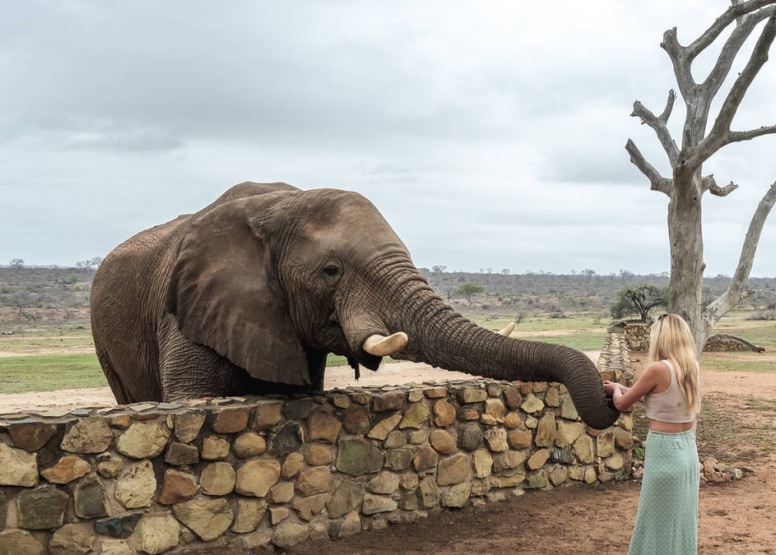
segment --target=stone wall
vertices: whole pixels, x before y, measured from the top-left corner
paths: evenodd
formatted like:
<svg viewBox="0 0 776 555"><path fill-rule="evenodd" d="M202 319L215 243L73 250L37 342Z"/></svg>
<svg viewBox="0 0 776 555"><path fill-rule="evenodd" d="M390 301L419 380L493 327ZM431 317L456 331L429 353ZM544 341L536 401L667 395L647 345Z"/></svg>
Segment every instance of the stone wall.
<svg viewBox="0 0 776 555"><path fill-rule="evenodd" d="M632 417L624 413L613 427L601 432L588 429L579 419L565 387L556 383L522 383L479 379L397 387L356 388L295 397L207 399L184 403L144 403L109 409L86 409L0 416L0 554L79 553L109 554L178 552L225 547L289 546L302 540L334 538L425 516L430 512L498 501L530 490L611 481L631 472ZM599 367L609 377L626 376L630 369L626 354L603 352ZM622 339L608 339L606 350L621 348Z"/></svg>
<svg viewBox="0 0 776 555"><path fill-rule="evenodd" d="M648 351L650 342L650 325L645 323L629 323L625 325L624 334L626 342L631 351Z"/></svg>

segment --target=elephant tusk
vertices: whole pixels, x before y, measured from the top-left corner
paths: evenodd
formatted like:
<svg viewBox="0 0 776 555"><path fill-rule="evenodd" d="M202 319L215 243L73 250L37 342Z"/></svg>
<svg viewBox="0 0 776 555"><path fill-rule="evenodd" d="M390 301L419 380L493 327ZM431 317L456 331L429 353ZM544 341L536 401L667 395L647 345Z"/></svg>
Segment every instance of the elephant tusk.
<svg viewBox="0 0 776 555"><path fill-rule="evenodd" d="M500 335L507 337L509 337L514 329L516 323L512 322L509 324L501 330L497 332Z"/></svg>
<svg viewBox="0 0 776 555"><path fill-rule="evenodd" d="M402 349L408 343L408 337L406 333L402 332L397 332L387 337L377 334L371 336L366 339L363 344L363 349L368 353L375 356L388 356Z"/></svg>

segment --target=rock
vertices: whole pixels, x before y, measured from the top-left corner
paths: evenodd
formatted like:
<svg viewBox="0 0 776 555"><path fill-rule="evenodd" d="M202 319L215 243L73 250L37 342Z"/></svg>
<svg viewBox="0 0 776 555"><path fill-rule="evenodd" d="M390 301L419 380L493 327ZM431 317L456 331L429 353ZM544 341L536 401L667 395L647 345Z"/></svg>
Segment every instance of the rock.
<svg viewBox="0 0 776 555"><path fill-rule="evenodd" d="M387 449L391 449L395 448L400 447L406 444L405 434L401 431L395 430L388 434L384 442L384 447Z"/></svg>
<svg viewBox="0 0 776 555"><path fill-rule="evenodd" d="M505 417L506 411L504 403L499 399L486 399L485 404L485 414L493 418L496 423L503 423Z"/></svg>
<svg viewBox="0 0 776 555"><path fill-rule="evenodd" d="M556 430L555 415L549 412L544 414L540 420L536 430L536 435L534 440L536 447L546 447L550 446L554 443L556 436Z"/></svg>
<svg viewBox="0 0 776 555"><path fill-rule="evenodd" d="M355 476L377 472L382 469L385 457L381 450L368 441L362 438L348 437L338 439L338 454L336 464L337 471Z"/></svg>
<svg viewBox="0 0 776 555"><path fill-rule="evenodd" d="M576 420L579 418L578 413L576 409L570 396L566 396L563 400L561 404L561 418L568 420Z"/></svg>
<svg viewBox="0 0 776 555"><path fill-rule="evenodd" d="M12 424L8 428L14 447L22 449L31 453L40 450L57 431L56 426L38 422L24 423Z"/></svg>
<svg viewBox="0 0 776 555"><path fill-rule="evenodd" d="M247 432L237 437L233 443L232 450L238 458L246 459L263 454L267 449L266 441L263 437L253 432Z"/></svg>
<svg viewBox="0 0 776 555"><path fill-rule="evenodd" d="M341 422L331 415L322 411L318 411L311 414L307 421L309 438L308 441L322 440L331 444L335 443L342 427Z"/></svg>
<svg viewBox="0 0 776 555"><path fill-rule="evenodd" d="M581 435L573 444L574 453L579 461L584 464L592 464L595 458L593 438L587 435Z"/></svg>
<svg viewBox="0 0 776 555"><path fill-rule="evenodd" d="M193 412L185 412L185 413L173 415L174 431L175 437L182 443L189 443L197 438L206 418L206 413L199 411Z"/></svg>
<svg viewBox="0 0 776 555"><path fill-rule="evenodd" d="M385 465L389 468L397 472L405 470L409 467L412 462L414 454L414 450L407 448L399 448L397 449L392 449L388 451L385 456Z"/></svg>
<svg viewBox="0 0 776 555"><path fill-rule="evenodd" d="M328 495L327 493L324 493L298 499L293 502L291 508L296 511L300 518L309 522L318 514L322 511L325 505Z"/></svg>
<svg viewBox="0 0 776 555"><path fill-rule="evenodd" d="M439 399L434 404L433 409L435 417L434 423L441 428L445 428L455 422L456 416L456 411L454 406L445 399Z"/></svg>
<svg viewBox="0 0 776 555"><path fill-rule="evenodd" d="M170 514L162 515L147 515L141 518L136 528L135 535L137 551L155 555L161 553L178 545L181 530L180 525L176 519Z"/></svg>
<svg viewBox="0 0 776 555"><path fill-rule="evenodd" d="M237 499L237 514L231 528L232 532L243 534L252 532L256 529L267 510L268 506L266 500L252 499Z"/></svg>
<svg viewBox="0 0 776 555"><path fill-rule="evenodd" d="M135 422L119 437L116 448L119 453L134 459L144 459L153 458L161 454L164 450L171 435L171 432L163 422Z"/></svg>
<svg viewBox="0 0 776 555"><path fill-rule="evenodd" d="M494 459L490 452L485 449L479 449L472 454L472 461L474 472L474 476L477 478L484 478L490 476L492 473Z"/></svg>
<svg viewBox="0 0 776 555"><path fill-rule="evenodd" d="M96 540L91 528L88 524L66 524L54 532L49 542L48 551L49 555L70 555L85 554L93 552L95 546Z"/></svg>
<svg viewBox="0 0 776 555"><path fill-rule="evenodd" d="M462 404L476 403L485 401L488 395L486 390L481 388L476 388L466 387L457 392L458 401Z"/></svg>
<svg viewBox="0 0 776 555"><path fill-rule="evenodd" d="M549 458L549 451L546 449L540 449L533 453L529 458L526 464L527 464L528 469L533 470L539 469L546 463Z"/></svg>
<svg viewBox="0 0 776 555"><path fill-rule="evenodd" d="M546 393L544 401L547 406L552 407L558 407L560 404L560 395L558 387L550 387Z"/></svg>
<svg viewBox="0 0 776 555"><path fill-rule="evenodd" d="M429 442L434 449L441 454L446 455L454 453L457 449L456 441L447 431L438 429L431 432L429 436Z"/></svg>
<svg viewBox="0 0 776 555"><path fill-rule="evenodd" d="M360 532L362 527L360 516L357 511L351 511L347 515L339 529L337 535L338 538L343 538Z"/></svg>
<svg viewBox="0 0 776 555"><path fill-rule="evenodd" d="M340 517L355 510L362 501L364 492L362 486L355 482L348 480L344 480L335 490L326 505L330 518L335 519Z"/></svg>
<svg viewBox="0 0 776 555"><path fill-rule="evenodd" d="M91 469L89 464L77 455L71 454L60 459L55 466L44 470L40 472L41 476L49 482L56 484L67 484L89 473Z"/></svg>
<svg viewBox="0 0 776 555"><path fill-rule="evenodd" d="M375 439L382 441L385 440L388 435L402 420L402 416L400 412L398 412L382 420L373 427L368 434L368 438Z"/></svg>
<svg viewBox="0 0 776 555"><path fill-rule="evenodd" d="M435 467L438 462L438 454L430 447L422 447L417 450L413 458L413 465L416 471L417 472L421 472L427 469Z"/></svg>
<svg viewBox="0 0 776 555"><path fill-rule="evenodd" d="M216 436L211 435L204 438L202 444L201 458L204 460L220 460L225 458L229 455L230 444L226 439Z"/></svg>
<svg viewBox="0 0 776 555"><path fill-rule="evenodd" d="M615 445L613 430L609 429L602 432L596 437L596 454L600 457L607 457L611 455L615 452Z"/></svg>
<svg viewBox="0 0 776 555"><path fill-rule="evenodd" d="M573 463L573 456L571 446L567 446L562 449L554 449L550 450L550 461L556 463L561 463L569 465Z"/></svg>
<svg viewBox="0 0 776 555"><path fill-rule="evenodd" d="M510 470L516 468L525 462L528 456L528 451L517 451L509 450L509 451L498 453L493 456L493 467L495 472L500 473L506 470Z"/></svg>
<svg viewBox="0 0 776 555"><path fill-rule="evenodd" d="M425 426L428 420L430 413L429 409L424 403L414 403L406 411L399 425L400 429L412 428L419 429Z"/></svg>
<svg viewBox="0 0 776 555"><path fill-rule="evenodd" d="M107 450L113 444L113 435L108 424L105 419L97 417L79 419L67 430L61 443L61 449L68 452L74 453L89 454L100 453Z"/></svg>
<svg viewBox="0 0 776 555"><path fill-rule="evenodd" d="M472 486L470 482L465 482L453 486L446 491L442 496L440 502L440 506L451 508L461 508L465 506L471 494Z"/></svg>
<svg viewBox="0 0 776 555"><path fill-rule="evenodd" d="M345 412L343 424L346 432L356 435L363 435L370 429L370 422L368 414L365 408L359 405L353 405Z"/></svg>
<svg viewBox="0 0 776 555"><path fill-rule="evenodd" d="M533 439L533 431L526 429L518 429L508 435L508 443L509 447L519 450L523 449L527 449L531 447Z"/></svg>
<svg viewBox="0 0 776 555"><path fill-rule="evenodd" d="M282 401L263 401L258 403L254 411L254 417L251 426L252 430L259 431L268 430L272 428L283 420L283 405Z"/></svg>
<svg viewBox="0 0 776 555"><path fill-rule="evenodd" d="M284 479L289 479L297 475L302 469L304 466L303 454L296 452L288 454L282 466L281 475Z"/></svg>
<svg viewBox="0 0 776 555"><path fill-rule="evenodd" d="M509 446L507 442L507 436L506 431L502 428L493 428L488 430L484 433L484 437L489 447L492 452L500 452L508 450Z"/></svg>
<svg viewBox="0 0 776 555"><path fill-rule="evenodd" d="M128 468L121 474L116 483L116 489L115 498L126 508L137 508L150 506L157 488L157 484L152 464L148 459L130 464Z"/></svg>
<svg viewBox="0 0 776 555"><path fill-rule="evenodd" d="M522 397L518 389L514 387L508 387L504 389L503 393L506 406L510 411L513 411L520 407L522 403Z"/></svg>
<svg viewBox="0 0 776 555"><path fill-rule="evenodd" d="M226 532L233 522L234 514L227 500L220 497L220 499L195 499L175 504L173 508L173 513L177 519L189 528L203 541L211 541Z"/></svg>
<svg viewBox="0 0 776 555"><path fill-rule="evenodd" d="M295 486L294 482L279 482L270 488L269 493L269 501L276 504L286 503L292 500L295 494Z"/></svg>
<svg viewBox="0 0 776 555"><path fill-rule="evenodd" d="M539 489L544 488L548 486L547 476L546 476L545 472L540 470L540 471L529 473L526 477L526 489Z"/></svg>
<svg viewBox="0 0 776 555"><path fill-rule="evenodd" d="M459 438L458 445L463 449L470 452L474 451L479 448L485 435L479 425L475 424L466 424L459 433Z"/></svg>
<svg viewBox="0 0 776 555"><path fill-rule="evenodd" d="M165 474L161 490L157 499L158 503L164 505L170 505L193 498L199 490L195 476L189 473L180 471L173 469L168 469Z"/></svg>
<svg viewBox="0 0 776 555"><path fill-rule="evenodd" d="M544 408L545 404L544 402L531 393L524 399L520 407L523 412L530 414L540 411Z"/></svg>
<svg viewBox="0 0 776 555"><path fill-rule="evenodd" d="M224 434L237 433L245 430L248 424L250 413L249 407L230 407L222 409L216 413L212 426L213 432Z"/></svg>
<svg viewBox="0 0 776 555"><path fill-rule="evenodd" d="M272 451L277 457L282 457L290 453L299 449L302 443L301 438L301 428L299 423L295 421L289 421L282 425L274 436L271 441Z"/></svg>
<svg viewBox="0 0 776 555"><path fill-rule="evenodd" d="M471 480L471 470L469 457L462 453L457 454L439 461L437 473L437 484L441 486L457 484L466 481Z"/></svg>
<svg viewBox="0 0 776 555"><path fill-rule="evenodd" d="M121 472L123 468L124 462L122 458L111 455L109 457L99 462L97 466L98 473L104 478L116 478Z"/></svg>
<svg viewBox="0 0 776 555"><path fill-rule="evenodd" d="M305 444L303 448L303 455L306 463L311 466L318 466L327 465L334 461L334 457L332 451L331 446L324 444Z"/></svg>
<svg viewBox="0 0 776 555"><path fill-rule="evenodd" d="M120 540L113 540L103 539L101 543L101 555L132 555L136 552L128 546L127 542Z"/></svg>
<svg viewBox="0 0 776 555"><path fill-rule="evenodd" d="M242 495L257 497L265 497L270 488L279 480L281 467L279 463L273 459L260 459L258 460L250 460L240 467L237 472L237 479L235 491Z"/></svg>
<svg viewBox="0 0 776 555"><path fill-rule="evenodd" d="M314 403L314 399L307 397L304 398L292 399L285 404L283 413L285 418L289 420L304 420L308 418L312 410Z"/></svg>
<svg viewBox="0 0 776 555"><path fill-rule="evenodd" d="M304 496L309 496L329 491L332 485L333 480L331 470L327 467L315 467L301 472L298 478L296 487L300 490Z"/></svg>
<svg viewBox="0 0 776 555"><path fill-rule="evenodd" d="M377 494L389 495L393 493L398 489L400 481L400 477L392 472L383 471L368 482L366 488L369 492Z"/></svg>
<svg viewBox="0 0 776 555"><path fill-rule="evenodd" d="M562 420L558 422L555 444L557 447L564 448L573 444L585 430L585 426L581 423L574 422L570 423Z"/></svg>
<svg viewBox="0 0 776 555"><path fill-rule="evenodd" d="M46 485L32 490L23 490L19 492L16 501L18 524L19 528L30 530L44 530L58 528L64 524L64 515L68 500L67 494L52 486Z"/></svg>
<svg viewBox="0 0 776 555"><path fill-rule="evenodd" d="M272 542L277 546L283 549L293 546L307 539L309 532L308 527L304 525L289 521L286 521L279 525L273 535Z"/></svg>
<svg viewBox="0 0 776 555"><path fill-rule="evenodd" d="M554 486L558 486L567 480L569 472L567 467L557 464L552 467L548 472L548 476L550 481Z"/></svg>
<svg viewBox="0 0 776 555"><path fill-rule="evenodd" d="M46 549L42 544L29 533L19 529L0 532L0 553L4 555L46 555Z"/></svg>
<svg viewBox="0 0 776 555"><path fill-rule="evenodd" d="M385 512L390 512L396 510L398 506L396 501L389 497L380 496L367 493L365 492L362 507L362 513L365 515L370 515Z"/></svg>
<svg viewBox="0 0 776 555"><path fill-rule="evenodd" d="M73 491L74 505L75 514L80 518L89 519L108 516L108 506L103 485L102 484L95 473L92 473L77 484Z"/></svg>
<svg viewBox="0 0 776 555"><path fill-rule="evenodd" d="M0 531L4 529L6 525L6 520L8 509L8 503L7 498L5 494L1 488L0 490Z"/></svg>
<svg viewBox="0 0 776 555"><path fill-rule="evenodd" d="M604 465L606 469L613 470L618 470L622 469L624 465L624 461L622 455L615 453L604 460Z"/></svg>
<svg viewBox="0 0 776 555"><path fill-rule="evenodd" d="M433 508L438 505L440 496L437 484L433 477L429 476L420 481L416 490L419 508L428 510Z"/></svg>
<svg viewBox="0 0 776 555"><path fill-rule="evenodd" d="M392 391L376 397L373 400L372 407L374 412L382 412L390 410L401 410L404 405L405 394L401 391Z"/></svg>
<svg viewBox="0 0 776 555"><path fill-rule="evenodd" d="M165 462L173 466L192 465L199 462L199 452L196 446L177 442L173 442L169 446L165 455Z"/></svg>
<svg viewBox="0 0 776 555"><path fill-rule="evenodd" d="M202 471L200 478L200 485L204 493L208 495L219 496L226 495L232 492L235 486L236 480L236 474L231 464L224 462L216 462L207 465Z"/></svg>
<svg viewBox="0 0 776 555"><path fill-rule="evenodd" d="M128 538L134 531L138 522L142 516L141 512L129 515L121 516L95 521L95 529L99 534L111 536L115 538Z"/></svg>
<svg viewBox="0 0 776 555"><path fill-rule="evenodd" d="M290 514L290 510L286 507L269 507L270 517L270 522L273 527L278 524L287 518Z"/></svg>
<svg viewBox="0 0 776 555"><path fill-rule="evenodd" d="M12 448L3 443L0 443L0 485L28 487L33 487L37 485L39 479L38 474L37 455L34 453L29 453L23 450Z"/></svg>

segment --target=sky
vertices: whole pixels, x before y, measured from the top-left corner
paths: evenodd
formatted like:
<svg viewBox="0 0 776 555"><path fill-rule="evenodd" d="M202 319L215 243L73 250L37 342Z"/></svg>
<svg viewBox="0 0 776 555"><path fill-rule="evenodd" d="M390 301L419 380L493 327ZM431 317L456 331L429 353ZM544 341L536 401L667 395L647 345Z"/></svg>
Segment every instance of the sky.
<svg viewBox="0 0 776 555"><path fill-rule="evenodd" d="M647 179L631 164L624 147L630 137L663 175L670 176L667 160L652 130L630 116L635 99L659 114L675 81L668 55L659 47L664 31L675 26L682 45L695 39L730 5L722 0L653 0L646 2L603 0L545 2L428 0L228 1L0 1L0 265L19 257L28 265L69 265L107 253L137 232L206 206L232 185L245 181L289 183L303 189L331 187L360 192L373 202L404 241L418 267L446 266L447 271L541 272L660 273L670 269L665 195L651 190ZM733 275L750 217L767 189L776 179L776 135L726 147L703 166L722 185L734 181L740 188L727 197L704 196L705 275ZM732 126L738 130L776 124L776 61L765 65L748 93ZM751 276L776 277L776 215L772 215L763 230ZM698 82L720 52L716 42L693 68ZM669 126L678 142L685 106L678 99ZM731 73L743 66L759 27Z"/></svg>

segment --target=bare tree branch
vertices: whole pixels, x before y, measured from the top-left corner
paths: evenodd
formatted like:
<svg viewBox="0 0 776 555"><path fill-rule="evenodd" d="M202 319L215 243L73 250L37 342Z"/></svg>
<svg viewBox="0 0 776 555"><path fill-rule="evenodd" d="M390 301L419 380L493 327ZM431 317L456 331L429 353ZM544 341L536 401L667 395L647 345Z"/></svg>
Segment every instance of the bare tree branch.
<svg viewBox="0 0 776 555"><path fill-rule="evenodd" d="M696 85L692 77L690 69L690 64L687 58L685 47L680 45L677 38L676 27L665 31L663 41L660 45L668 54L672 63L680 92L685 99L689 98L693 90Z"/></svg>
<svg viewBox="0 0 776 555"><path fill-rule="evenodd" d="M739 142L752 139L764 135L776 133L776 125L771 126L763 126L757 129L739 132L730 131L728 139L725 144L728 144L734 142Z"/></svg>
<svg viewBox="0 0 776 555"><path fill-rule="evenodd" d="M774 182L762 198L751 220L744 242L736 271L726 291L705 309L703 316L710 328L714 326L724 314L737 305L743 297L745 285L749 275L764 224L771 210L776 202L776 182Z"/></svg>
<svg viewBox="0 0 776 555"><path fill-rule="evenodd" d="M712 128L706 138L701 141L692 161L699 164L707 159L720 148L729 142L730 125L745 94L755 77L768 58L768 51L776 35L776 11L769 18L756 44L749 60L734 83L720 110L719 114Z"/></svg>
<svg viewBox="0 0 776 555"><path fill-rule="evenodd" d="M773 15L776 11L776 6L744 17L725 43L713 68L706 79L702 84L706 97L710 99L716 94L726 78L741 48L757 25L765 19ZM691 54L688 46L688 53L689 59L693 59L701 50Z"/></svg>
<svg viewBox="0 0 776 555"><path fill-rule="evenodd" d="M667 121L671 114L676 95L675 91L670 90L668 96L667 102L663 112L657 117L639 101L634 101L634 108L631 116L640 118L643 124L649 125L655 132L663 147L667 154L672 167L673 167L678 159L679 153L679 149L676 143L673 139L667 127Z"/></svg>
<svg viewBox="0 0 776 555"><path fill-rule="evenodd" d="M702 188L703 192L708 191L713 195L722 197L726 196L738 188L738 185L733 183L732 181L724 187L719 187L715 179L713 174L711 174L702 178Z"/></svg>
<svg viewBox="0 0 776 555"><path fill-rule="evenodd" d="M661 175L654 166L647 162L633 141L629 138L624 149L630 154L630 161L651 181L651 189L662 192L670 197L673 187L671 179L666 178Z"/></svg>
<svg viewBox="0 0 776 555"><path fill-rule="evenodd" d="M727 11L718 18L707 31L687 47L687 53L691 60L693 59L719 36L729 24L742 16L769 5L776 4L776 0L751 0L747 2L734 3Z"/></svg>

